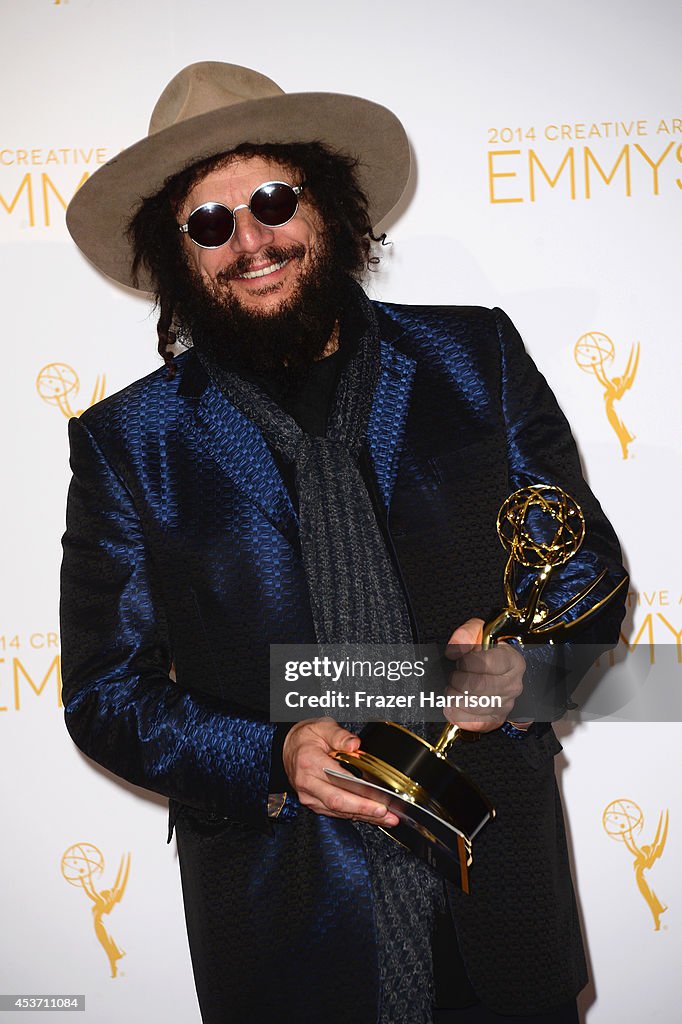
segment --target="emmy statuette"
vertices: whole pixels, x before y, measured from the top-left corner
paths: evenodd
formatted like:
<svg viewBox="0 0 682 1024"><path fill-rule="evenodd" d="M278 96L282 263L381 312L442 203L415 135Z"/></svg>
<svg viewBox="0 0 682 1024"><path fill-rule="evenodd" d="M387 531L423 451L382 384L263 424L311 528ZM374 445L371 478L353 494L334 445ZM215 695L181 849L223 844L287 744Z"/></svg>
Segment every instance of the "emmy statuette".
<svg viewBox="0 0 682 1024"><path fill-rule="evenodd" d="M447 726L433 745L400 724L389 722L368 723L360 732L361 748L353 752L337 751L332 755L346 771L326 770L331 780L346 790L381 802L400 818L400 824L383 831L468 892L473 840L496 811L468 776L450 758L458 743L479 738L479 733L467 733L452 724ZM625 577L611 592L569 623L560 618L595 590L607 574L605 569L561 606L551 610L541 599L555 570L569 561L578 551L585 535L585 522L579 505L557 486L538 484L518 489L507 498L498 513L497 533L509 556L504 573L505 607L482 628L481 648L486 650L501 640L554 642L605 606L628 581ZM515 577L517 566L535 573L522 604L516 590Z"/></svg>

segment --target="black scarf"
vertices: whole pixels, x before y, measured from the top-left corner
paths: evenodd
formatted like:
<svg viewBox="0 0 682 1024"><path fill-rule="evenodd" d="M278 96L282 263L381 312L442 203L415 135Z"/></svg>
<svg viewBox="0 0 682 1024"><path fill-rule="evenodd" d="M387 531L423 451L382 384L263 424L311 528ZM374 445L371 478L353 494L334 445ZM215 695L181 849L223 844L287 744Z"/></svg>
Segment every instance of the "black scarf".
<svg viewBox="0 0 682 1024"><path fill-rule="evenodd" d="M380 349L375 317L365 294L359 289L367 329L341 377L329 417L326 437L311 437L256 384L218 366L201 351L197 353L209 375L234 406L260 429L267 444L294 468L299 507L301 553L308 587L317 642L321 644L363 643L409 643L412 638L408 611L403 593L377 523L372 505L358 467L358 459L366 434L371 405L380 370Z"/></svg>

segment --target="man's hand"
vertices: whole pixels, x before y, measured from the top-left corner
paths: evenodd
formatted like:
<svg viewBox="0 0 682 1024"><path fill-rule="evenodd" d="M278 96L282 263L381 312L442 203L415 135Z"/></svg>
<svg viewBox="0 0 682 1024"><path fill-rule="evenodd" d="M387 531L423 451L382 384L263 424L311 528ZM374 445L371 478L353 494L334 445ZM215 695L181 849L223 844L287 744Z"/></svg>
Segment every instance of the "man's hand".
<svg viewBox="0 0 682 1024"><path fill-rule="evenodd" d="M457 652L450 651L447 656L456 658L456 666L451 675L446 695L462 697L457 707L454 702L445 711L445 718L465 730L482 733L495 730L504 724L523 689L522 681L525 669L525 660L522 654L512 646L503 642L487 650L480 650L483 622L481 618L472 618L456 629L449 641L449 645L457 645ZM497 708L466 708L465 697L468 691L468 697L484 695L502 697L502 706Z"/></svg>
<svg viewBox="0 0 682 1024"><path fill-rule="evenodd" d="M324 771L325 767L332 767L340 771L344 770L341 764L329 756L331 751L342 749L349 751L357 750L360 745L359 737L343 728L329 717L302 721L293 726L287 735L283 747L283 760L285 771L295 790L301 803L316 813L334 817L361 820L385 826L398 825L398 817L376 801L359 797L336 786L329 781Z"/></svg>

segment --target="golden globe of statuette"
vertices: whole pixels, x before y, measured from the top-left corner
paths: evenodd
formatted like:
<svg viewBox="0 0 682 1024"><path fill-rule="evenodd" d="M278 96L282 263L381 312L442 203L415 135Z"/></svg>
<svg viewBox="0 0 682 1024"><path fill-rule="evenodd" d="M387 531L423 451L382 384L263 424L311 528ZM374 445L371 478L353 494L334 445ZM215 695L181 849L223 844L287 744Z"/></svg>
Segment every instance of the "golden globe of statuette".
<svg viewBox="0 0 682 1024"><path fill-rule="evenodd" d="M586 372L593 372L594 367L603 367L605 363L613 361L615 354L614 344L610 337L601 332L593 331L583 334L577 341L574 348L574 357L578 366Z"/></svg>
<svg viewBox="0 0 682 1024"><path fill-rule="evenodd" d="M62 856L61 865L61 872L66 881L75 886L82 886L84 881L91 883L96 875L100 875L104 869L104 859L100 850L92 844L86 843L78 843L69 847Z"/></svg>
<svg viewBox="0 0 682 1024"><path fill-rule="evenodd" d="M547 485L532 485L516 491L506 499L499 512L497 522L498 535L513 562L528 568L540 568L546 565L557 567L568 561L580 549L585 533L585 523L580 507L572 498L558 487Z"/></svg>
<svg viewBox="0 0 682 1024"><path fill-rule="evenodd" d="M643 814L638 805L629 799L618 799L611 802L605 809L602 816L602 823L605 831L611 838L622 841L627 836L632 836L635 830L641 829L643 822Z"/></svg>
<svg viewBox="0 0 682 1024"><path fill-rule="evenodd" d="M67 364L53 363L45 366L40 370L36 382L36 387L41 398L49 404L60 405L71 394L77 394L79 389L79 379L75 370Z"/></svg>

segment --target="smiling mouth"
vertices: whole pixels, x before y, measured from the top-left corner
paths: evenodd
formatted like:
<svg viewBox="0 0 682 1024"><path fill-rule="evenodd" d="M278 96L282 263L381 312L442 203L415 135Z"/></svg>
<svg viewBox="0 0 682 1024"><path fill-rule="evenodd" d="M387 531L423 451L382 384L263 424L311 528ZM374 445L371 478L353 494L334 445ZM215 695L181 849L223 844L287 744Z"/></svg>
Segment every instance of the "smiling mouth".
<svg viewBox="0 0 682 1024"><path fill-rule="evenodd" d="M248 280L266 277L274 273L286 265L290 260L286 259L280 262L273 263L261 269L253 271L246 272L237 276L237 279L243 279Z"/></svg>

